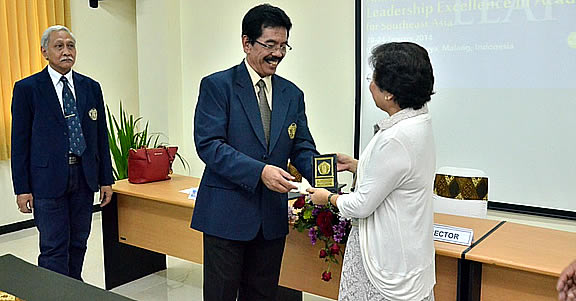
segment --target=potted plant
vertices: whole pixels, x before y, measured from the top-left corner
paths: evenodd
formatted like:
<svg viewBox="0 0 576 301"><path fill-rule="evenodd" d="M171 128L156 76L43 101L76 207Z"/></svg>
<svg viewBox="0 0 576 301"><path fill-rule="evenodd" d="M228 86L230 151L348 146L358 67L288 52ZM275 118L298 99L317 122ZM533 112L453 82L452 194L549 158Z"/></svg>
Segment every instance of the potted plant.
<svg viewBox="0 0 576 301"><path fill-rule="evenodd" d="M123 109L122 102L120 102L120 117L118 121L111 113L108 106L106 106L108 119L108 138L110 150L114 161L113 172L115 180L119 180L128 178L128 156L130 149L149 148L154 148L165 145L162 143L158 143L161 134L157 133L148 134L148 121L141 132L137 129L142 117L134 118L133 114L128 115ZM182 156L177 153L176 155L183 166L187 171L189 164Z"/></svg>

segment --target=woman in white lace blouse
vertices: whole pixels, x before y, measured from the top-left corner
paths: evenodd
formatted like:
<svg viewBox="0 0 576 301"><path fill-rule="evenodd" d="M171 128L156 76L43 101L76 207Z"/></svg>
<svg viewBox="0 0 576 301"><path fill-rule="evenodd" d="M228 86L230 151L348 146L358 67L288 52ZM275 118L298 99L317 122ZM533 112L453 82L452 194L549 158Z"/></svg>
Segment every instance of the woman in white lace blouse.
<svg viewBox="0 0 576 301"><path fill-rule="evenodd" d="M433 217L432 194L435 165L435 148L431 121L426 105L433 93L433 70L426 50L415 43L385 43L373 49L370 63L374 70L370 88L376 107L388 113L390 117L378 122L374 136L357 161L348 155L338 154L339 170L347 170L356 173L355 191L349 194L335 195L324 189L309 189L312 200L319 205L330 202L339 208L342 216L354 219L352 230L346 248L341 277L339 300L371 300L407 301L434 300L433 289L435 282L435 255L433 241Z"/></svg>

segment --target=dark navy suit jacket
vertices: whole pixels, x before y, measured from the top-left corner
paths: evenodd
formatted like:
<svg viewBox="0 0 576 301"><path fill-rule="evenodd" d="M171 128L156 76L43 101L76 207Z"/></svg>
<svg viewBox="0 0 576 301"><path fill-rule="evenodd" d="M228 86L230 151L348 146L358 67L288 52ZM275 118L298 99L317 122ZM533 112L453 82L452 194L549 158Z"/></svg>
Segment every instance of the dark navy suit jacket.
<svg viewBox="0 0 576 301"><path fill-rule="evenodd" d="M14 85L12 104L12 144L11 157L13 183L15 194L32 193L35 198L56 198L62 196L67 189L68 177L68 161L69 145L67 125L53 84L46 68L40 72L19 81ZM111 164L103 99L100 85L95 81L83 75L73 72L73 76L78 112L87 146L82 156L82 165L87 183L93 191L97 191L100 185L110 185L114 183ZM89 112L94 109L97 113L95 121L90 117Z"/></svg>
<svg viewBox="0 0 576 301"><path fill-rule="evenodd" d="M312 171L312 156L317 154L314 142L308 128L305 109L303 92L291 82L277 75L272 75L272 111L269 150L267 147L256 95L246 66L244 62L227 70L210 75L202 79L194 120L194 136L197 153L206 165L198 192L191 227L207 234L227 239L244 241L254 239L261 226L265 239L281 238L288 233L287 204L287 195L269 190L262 182L260 178L264 166L268 164L286 169L288 159L307 179L311 179ZM297 129L292 137L289 133L289 127Z"/></svg>

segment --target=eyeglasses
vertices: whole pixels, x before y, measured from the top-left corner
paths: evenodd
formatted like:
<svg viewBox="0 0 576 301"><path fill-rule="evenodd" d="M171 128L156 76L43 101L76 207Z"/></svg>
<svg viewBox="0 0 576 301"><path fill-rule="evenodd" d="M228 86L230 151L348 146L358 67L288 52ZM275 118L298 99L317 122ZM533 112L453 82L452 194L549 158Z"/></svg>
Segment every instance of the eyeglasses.
<svg viewBox="0 0 576 301"><path fill-rule="evenodd" d="M292 50L292 47L286 43L279 46L266 44L256 40L253 41L255 42L264 48L268 50L272 53L277 51L278 50L282 53L288 53L286 52Z"/></svg>

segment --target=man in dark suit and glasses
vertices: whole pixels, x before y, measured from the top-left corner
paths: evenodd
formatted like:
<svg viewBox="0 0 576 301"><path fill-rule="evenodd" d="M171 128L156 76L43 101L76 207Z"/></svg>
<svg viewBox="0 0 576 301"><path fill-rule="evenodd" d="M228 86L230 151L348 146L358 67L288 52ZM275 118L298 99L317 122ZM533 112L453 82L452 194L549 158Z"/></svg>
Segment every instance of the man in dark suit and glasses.
<svg viewBox="0 0 576 301"><path fill-rule="evenodd" d="M288 231L287 192L295 187L288 181L294 179L286 170L288 159L309 180L312 174L312 156L318 154L307 124L303 92L291 82L275 74L277 66L291 48L288 44L288 34L292 24L285 12L279 8L265 4L250 9L244 17L242 24L242 44L246 57L242 63L227 70L210 75L202 79L195 113L194 134L197 153L206 165L199 188L191 226L204 233L204 300L238 300L242 301L275 300L286 235Z"/></svg>
<svg viewBox="0 0 576 301"><path fill-rule="evenodd" d="M97 82L72 70L76 56L76 39L67 27L57 25L47 28L41 39L41 51L49 65L40 72L19 81L14 86L12 104L12 142L11 159L13 184L19 210L23 213L33 213L40 238L40 253L37 265L82 281L81 274L91 223L94 192L100 190L101 207L111 201L113 180L102 92Z"/></svg>

